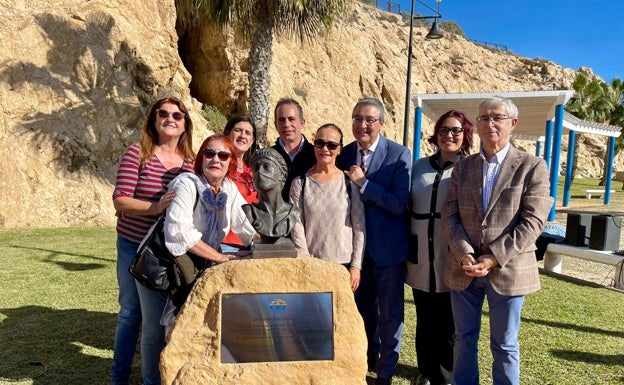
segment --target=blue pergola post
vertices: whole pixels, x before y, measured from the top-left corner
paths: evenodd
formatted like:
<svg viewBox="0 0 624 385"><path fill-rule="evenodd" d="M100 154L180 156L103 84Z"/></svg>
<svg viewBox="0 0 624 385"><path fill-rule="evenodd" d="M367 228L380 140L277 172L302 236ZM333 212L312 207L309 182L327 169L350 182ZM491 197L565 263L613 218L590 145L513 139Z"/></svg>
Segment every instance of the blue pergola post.
<svg viewBox="0 0 624 385"><path fill-rule="evenodd" d="M576 134L574 130L570 130L569 133L568 148L565 180L562 207L568 207L570 199L570 194L572 179L573 164L575 155L574 153L575 139Z"/></svg>
<svg viewBox="0 0 624 385"><path fill-rule="evenodd" d="M422 130L422 108L419 104L415 111L414 126L413 149L413 161L419 160L420 156L420 149Z"/></svg>
<svg viewBox="0 0 624 385"><path fill-rule="evenodd" d="M554 200L548 220L550 221L554 221L558 186L558 178L560 163L561 142L562 140L563 127L564 105L560 104L556 106L555 113L555 118L554 131L552 136L553 140L553 144L550 169L550 173L551 195Z"/></svg>
<svg viewBox="0 0 624 385"><path fill-rule="evenodd" d="M612 179L613 166L614 158L616 137L609 137L608 150L608 158L607 171L605 177L605 186L604 203L605 205L609 204L611 191Z"/></svg>
<svg viewBox="0 0 624 385"><path fill-rule="evenodd" d="M535 156L539 157L541 154L541 148L542 144L541 140L538 139L536 142L536 145Z"/></svg>
<svg viewBox="0 0 624 385"><path fill-rule="evenodd" d="M550 120L546 122L545 133L544 159L548 167L550 167L551 148L552 146L553 122L554 121Z"/></svg>

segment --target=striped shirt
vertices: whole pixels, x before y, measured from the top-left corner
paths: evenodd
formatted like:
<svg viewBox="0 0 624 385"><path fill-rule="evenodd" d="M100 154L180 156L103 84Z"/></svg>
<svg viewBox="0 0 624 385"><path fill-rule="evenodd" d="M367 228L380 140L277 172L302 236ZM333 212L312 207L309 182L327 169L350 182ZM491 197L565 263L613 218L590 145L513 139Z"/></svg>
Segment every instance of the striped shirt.
<svg viewBox="0 0 624 385"><path fill-rule="evenodd" d="M155 155L140 168L139 159L140 144L136 143L129 147L121 160L116 179L115 189L112 196L113 200L119 197L128 197L151 202L157 202L166 191L167 186L171 180L181 172L188 171L193 171L193 164L185 159L182 170L175 168L168 171ZM118 216L116 229L118 234L138 243L140 242L156 220L158 216L143 216L120 212Z"/></svg>

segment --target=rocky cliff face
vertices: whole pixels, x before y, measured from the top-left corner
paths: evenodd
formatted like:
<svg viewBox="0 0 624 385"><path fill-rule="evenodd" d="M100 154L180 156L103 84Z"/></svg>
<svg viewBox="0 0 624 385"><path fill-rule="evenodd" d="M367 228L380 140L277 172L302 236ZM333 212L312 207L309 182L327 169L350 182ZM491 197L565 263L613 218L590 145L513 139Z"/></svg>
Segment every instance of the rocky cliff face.
<svg viewBox="0 0 624 385"><path fill-rule="evenodd" d="M90 225L114 224L111 196L118 162L126 147L139 138L141 123L147 110L157 98L171 94L181 97L191 110L196 129L194 137L197 146L210 132L199 112L202 102L216 106L225 114L244 111L248 86L245 72L247 65L246 46L236 36L207 29L179 39L175 29L175 8L172 0L111 0L95 1L61 0L43 2L0 0L0 31L5 38L0 43L0 95L2 123L0 138L0 227ZM331 33L310 43L281 39L275 43L270 100L273 105L282 96L294 97L303 104L307 122L305 134L309 136L323 123L334 122L344 129L347 141L351 140L349 120L352 106L361 97L374 96L383 100L389 112L385 136L401 142L405 87L408 26L396 16L353 2L353 6L336 24ZM533 60L475 45L458 36L447 34L443 40L425 41L426 30L416 28L415 34L412 81L412 93L543 90L570 86L576 72L545 60ZM271 141L278 137L271 123L268 135ZM602 140L596 140L603 150Z"/></svg>
<svg viewBox="0 0 624 385"><path fill-rule="evenodd" d="M385 135L402 142L407 54L409 27L398 15L388 13L354 2L352 9L334 25L332 33L309 43L282 39L275 44L270 97L272 105L282 96L292 96L303 104L307 122L306 126L308 135L322 124L331 121L349 130L350 115L354 102L365 96L375 96L383 101L389 113ZM508 53L476 45L459 36L447 33L443 39L427 41L424 37L428 31L423 28L415 28L414 36L411 93L448 93L547 90L570 86L576 74L572 69L566 69L545 60L531 60ZM193 76L191 83L192 93L205 102L218 106L224 112L234 112L246 103L247 80L244 73L246 66L245 46L238 45L235 38L208 29L200 32L183 53L183 58ZM278 135L274 130L268 134L273 139Z"/></svg>
<svg viewBox="0 0 624 385"><path fill-rule="evenodd" d="M197 111L202 107L191 99L188 89L190 77L178 56L174 1L155 0L143 1L59 1L43 2L1 0L0 5L0 33L5 37L1 42L0 92L2 123L0 139L0 227L38 226L61 226L81 224L112 224L115 220L111 197L118 162L126 147L139 138L141 123L152 102L162 95L176 94ZM203 138L208 132L204 130L197 138Z"/></svg>

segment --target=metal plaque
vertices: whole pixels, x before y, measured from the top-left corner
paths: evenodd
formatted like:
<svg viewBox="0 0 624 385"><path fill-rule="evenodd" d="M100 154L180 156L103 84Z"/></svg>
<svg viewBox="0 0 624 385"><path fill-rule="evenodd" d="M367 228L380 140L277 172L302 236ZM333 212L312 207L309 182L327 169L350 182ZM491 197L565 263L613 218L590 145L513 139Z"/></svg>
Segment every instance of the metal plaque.
<svg viewBox="0 0 624 385"><path fill-rule="evenodd" d="M221 302L221 363L232 363L322 360L333 360L334 354L333 329L333 300L332 293L274 293L272 294L223 294Z"/></svg>

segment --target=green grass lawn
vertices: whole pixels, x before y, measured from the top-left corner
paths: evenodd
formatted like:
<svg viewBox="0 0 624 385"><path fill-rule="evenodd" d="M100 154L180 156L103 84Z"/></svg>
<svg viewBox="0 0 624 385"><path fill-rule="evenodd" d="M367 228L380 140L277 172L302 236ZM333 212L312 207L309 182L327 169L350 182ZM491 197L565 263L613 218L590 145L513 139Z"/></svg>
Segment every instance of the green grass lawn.
<svg viewBox="0 0 624 385"><path fill-rule="evenodd" d="M110 384L109 370L112 357L112 345L116 323L117 301L115 230L110 227L35 230L0 230L0 283L2 290L0 301L0 383L39 384ZM137 360L134 384L139 384L139 365Z"/></svg>
<svg viewBox="0 0 624 385"><path fill-rule="evenodd" d="M587 202L585 190L589 189L594 190L604 190L605 187L599 185L599 179L593 178L575 178L572 182L570 194L571 199L573 199L578 203L582 203ZM622 182L618 181L612 181L611 188L615 193L611 193L611 199L619 199L624 197L624 190L622 190ZM564 189L565 177L560 176L558 180L558 203L562 200ZM603 202L603 196L595 194L588 202L599 203ZM611 200L608 205L618 207ZM621 211L624 207L619 206Z"/></svg>
<svg viewBox="0 0 624 385"><path fill-rule="evenodd" d="M75 385L108 383L117 308L117 288L115 276L115 231L110 226L85 228L0 230L0 384ZM521 335L522 353L522 384L580 385L585 384L624 384L624 293L542 275L543 290L526 298ZM411 291L406 289L406 325L400 362L394 384L407 385L417 373L413 339L415 315ZM490 383L489 368L490 360L486 309L480 347L482 383ZM138 360L136 362L131 384L140 384Z"/></svg>

